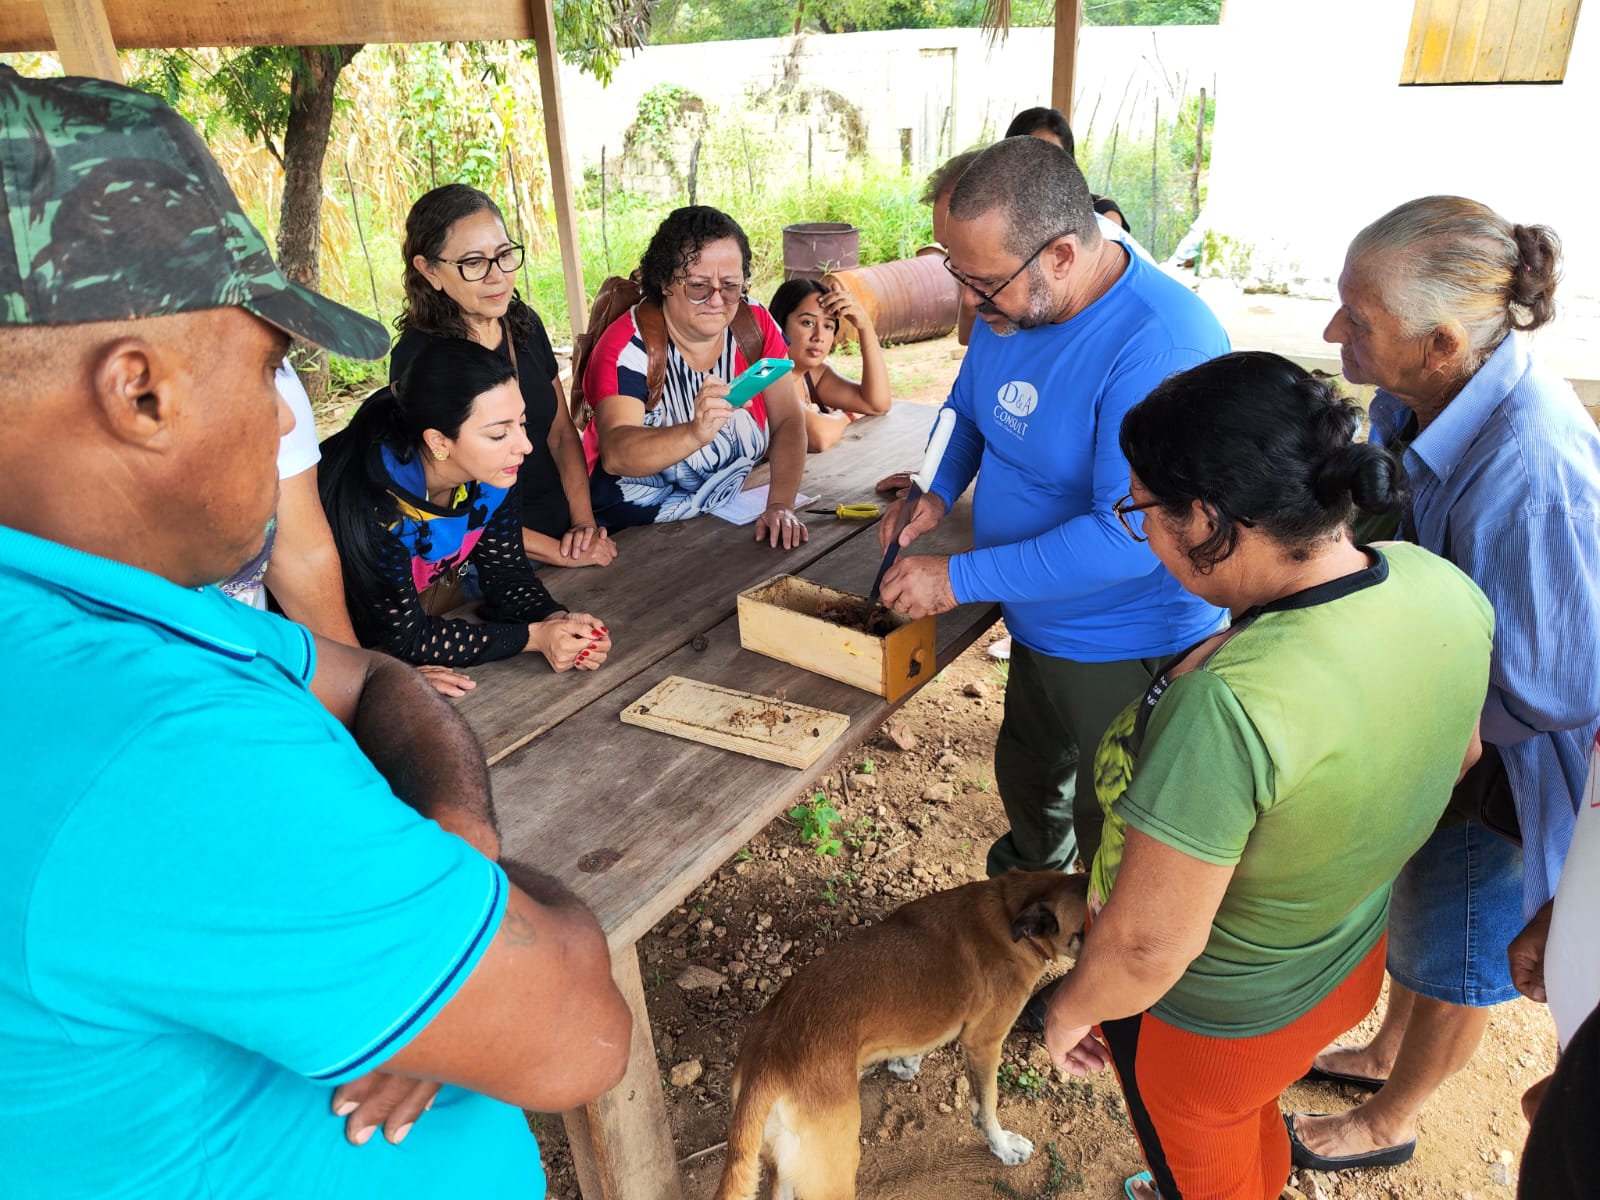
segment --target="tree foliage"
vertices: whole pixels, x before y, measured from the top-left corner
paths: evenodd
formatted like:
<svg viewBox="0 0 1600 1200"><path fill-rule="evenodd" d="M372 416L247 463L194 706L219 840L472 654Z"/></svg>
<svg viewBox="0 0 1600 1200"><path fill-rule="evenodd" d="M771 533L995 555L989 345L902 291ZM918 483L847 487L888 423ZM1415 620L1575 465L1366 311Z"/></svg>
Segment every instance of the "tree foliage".
<svg viewBox="0 0 1600 1200"><path fill-rule="evenodd" d="M1083 24L1116 26L1137 25L1213 25L1219 23L1222 0L1090 0L1084 5Z"/></svg>
<svg viewBox="0 0 1600 1200"><path fill-rule="evenodd" d="M664 44L783 36L798 32L832 33L915 28L977 27L983 22L985 0L787 0L779 5L757 0L660 0L650 23L649 41ZM1222 0L1090 0L1084 5L1083 22L1094 25L1142 25L1217 24ZM1052 26L1055 15L1054 0L1011 0L1010 25L1020 27Z"/></svg>
<svg viewBox="0 0 1600 1200"><path fill-rule="evenodd" d="M217 119L234 127L269 151L285 173L277 245L279 264L290 277L313 288L318 283L323 162L335 113L339 75L361 50L361 45L330 47L251 47L224 51L210 64L187 49L159 51L147 56L132 84L160 95L203 130ZM554 16L558 46L566 59L608 83L625 45L641 45L648 21L648 0L555 0ZM437 69L444 49L432 44L420 50L421 67L408 98L411 119L435 161L439 146L456 148L448 177L474 182L498 168L500 150L493 137L464 144L439 123L451 111L435 105L446 73ZM314 399L327 390L326 357L318 357L308 384ZM484 73L503 87L504 77L487 58ZM521 51L530 58L536 50L530 42Z"/></svg>

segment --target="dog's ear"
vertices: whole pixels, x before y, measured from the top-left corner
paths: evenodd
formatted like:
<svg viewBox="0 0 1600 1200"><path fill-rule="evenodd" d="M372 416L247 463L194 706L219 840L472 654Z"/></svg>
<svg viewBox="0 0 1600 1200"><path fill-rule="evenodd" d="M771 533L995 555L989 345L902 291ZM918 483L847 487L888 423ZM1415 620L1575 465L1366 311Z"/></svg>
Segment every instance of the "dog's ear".
<svg viewBox="0 0 1600 1200"><path fill-rule="evenodd" d="M1014 943L1026 937L1049 939L1057 935L1060 929L1056 916L1047 901L1043 899L1035 899L1027 904L1011 922L1011 932Z"/></svg>

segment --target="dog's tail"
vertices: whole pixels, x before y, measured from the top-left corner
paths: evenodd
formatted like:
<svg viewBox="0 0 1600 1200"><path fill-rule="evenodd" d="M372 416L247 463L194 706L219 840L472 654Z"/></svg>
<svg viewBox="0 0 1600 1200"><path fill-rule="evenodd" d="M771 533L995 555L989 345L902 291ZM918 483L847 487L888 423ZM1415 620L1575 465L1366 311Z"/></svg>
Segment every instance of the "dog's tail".
<svg viewBox="0 0 1600 1200"><path fill-rule="evenodd" d="M714 1200L755 1200L760 1179L761 1159L767 1119L778 1097L776 1087L768 1082L770 1075L760 1071L750 1087L744 1087L740 1072L736 1066L731 1089L732 1106L723 1171Z"/></svg>

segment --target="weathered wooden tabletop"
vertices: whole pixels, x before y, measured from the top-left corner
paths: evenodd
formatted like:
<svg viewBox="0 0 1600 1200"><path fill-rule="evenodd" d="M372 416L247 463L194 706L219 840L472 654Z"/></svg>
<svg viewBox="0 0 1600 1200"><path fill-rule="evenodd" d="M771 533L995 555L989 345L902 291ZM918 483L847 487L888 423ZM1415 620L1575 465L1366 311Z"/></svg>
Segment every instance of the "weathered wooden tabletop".
<svg viewBox="0 0 1600 1200"><path fill-rule="evenodd" d="M540 576L564 607L593 614L605 622L615 644L602 670L555 674L538 654L525 654L470 669L478 686L457 704L479 738L492 765L734 614L737 593L779 572L798 574L850 541L875 539L875 523L805 515L811 540L789 552L754 542L753 526L736 526L711 515L689 521L624 530L617 535L619 557L608 568L544 569ZM824 454L808 456L801 492L816 497L807 507L885 500L872 492L875 481L894 471L916 469L936 410L925 406L897 405L887 416L855 421L838 445Z"/></svg>
<svg viewBox="0 0 1600 1200"><path fill-rule="evenodd" d="M800 791L822 776L883 722L892 708L882 697L740 648L737 616L728 616L703 631L704 650L687 644L658 660L491 769L506 854L566 881L595 910L614 948L628 947L776 815ZM621 723L620 711L669 675L678 675L844 713L851 729L803 771ZM880 559L876 536L851 538L798 573L861 595L868 590ZM938 666L942 668L993 623L998 613L994 605L964 605L937 619ZM962 501L935 533L914 547L925 552L948 552L970 544L969 507Z"/></svg>

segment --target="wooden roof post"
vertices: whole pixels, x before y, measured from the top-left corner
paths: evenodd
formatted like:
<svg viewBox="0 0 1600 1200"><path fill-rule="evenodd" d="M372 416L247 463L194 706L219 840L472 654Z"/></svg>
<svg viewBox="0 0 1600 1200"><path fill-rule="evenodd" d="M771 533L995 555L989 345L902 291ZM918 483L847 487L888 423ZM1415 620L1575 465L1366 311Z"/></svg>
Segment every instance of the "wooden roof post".
<svg viewBox="0 0 1600 1200"><path fill-rule="evenodd" d="M550 178L572 335L576 337L585 331L588 309L566 144L566 137L559 82L559 53L556 43L552 0L529 0L533 19L543 118L550 171Z"/></svg>
<svg viewBox="0 0 1600 1200"><path fill-rule="evenodd" d="M1082 0L1056 0L1055 6L1054 45L1052 83L1052 105L1071 120L1073 93L1075 83L1078 36L1082 10Z"/></svg>
<svg viewBox="0 0 1600 1200"><path fill-rule="evenodd" d="M101 0L44 0L44 7L57 52L66 75L97 77L119 83L124 82L117 50Z"/></svg>

